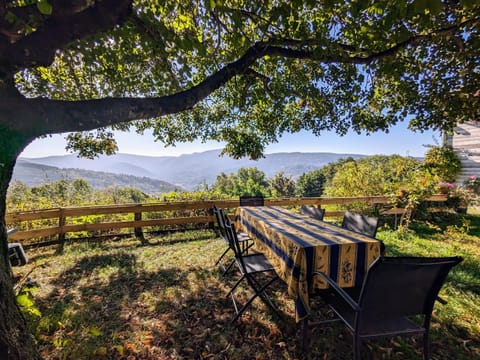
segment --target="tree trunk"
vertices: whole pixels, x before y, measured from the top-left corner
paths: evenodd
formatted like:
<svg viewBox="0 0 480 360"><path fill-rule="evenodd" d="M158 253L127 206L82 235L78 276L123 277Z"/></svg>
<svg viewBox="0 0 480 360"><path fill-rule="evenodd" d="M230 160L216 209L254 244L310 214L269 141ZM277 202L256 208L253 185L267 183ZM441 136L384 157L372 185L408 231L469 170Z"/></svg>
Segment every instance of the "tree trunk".
<svg viewBox="0 0 480 360"><path fill-rule="evenodd" d="M8 249L5 218L6 208L6 195L9 183L11 179L17 156L30 141L19 135L0 128L0 359L16 360L17 359L28 360L41 359L35 347L33 339L28 330L26 322L17 304L13 289L13 285L8 257Z"/></svg>

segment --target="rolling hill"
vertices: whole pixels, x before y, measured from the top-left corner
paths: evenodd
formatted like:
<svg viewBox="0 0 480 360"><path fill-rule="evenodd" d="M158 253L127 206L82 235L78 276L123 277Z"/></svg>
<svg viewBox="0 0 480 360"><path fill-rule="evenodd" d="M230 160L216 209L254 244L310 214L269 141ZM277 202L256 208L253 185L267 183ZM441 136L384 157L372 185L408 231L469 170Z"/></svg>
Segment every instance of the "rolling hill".
<svg viewBox="0 0 480 360"><path fill-rule="evenodd" d="M81 178L85 180L95 189L103 189L111 186L128 187L133 187L138 189L145 193L154 194L176 190L183 190L179 187L164 181L147 177L141 177L130 175L80 169L72 168L62 168L34 163L19 159L15 167L12 180L19 180L29 186L34 186L49 182L60 180L73 180L77 178Z"/></svg>
<svg viewBox="0 0 480 360"><path fill-rule="evenodd" d="M351 154L323 153L302 153L298 152L266 154L264 158L257 161L246 159L235 160L227 156L221 156L221 149L178 156L162 156L158 157L127 154L118 154L110 156L101 156L95 160L79 159L75 154L62 156L53 156L41 158L20 158L15 168L14 177L19 180L24 181L28 168L32 177L35 170L40 172L34 177L53 180L53 176L61 177L56 169L35 168L34 165L42 165L71 171L69 177L73 176L73 169L78 169L115 174L120 174L143 178L157 179L185 189L191 190L203 184L213 184L220 173L236 173L240 167L256 167L265 172L267 177L271 177L282 170L287 175L296 178L303 173L316 169L342 158L350 157L357 158L363 157L367 155ZM108 176L97 174L99 183L102 177Z"/></svg>

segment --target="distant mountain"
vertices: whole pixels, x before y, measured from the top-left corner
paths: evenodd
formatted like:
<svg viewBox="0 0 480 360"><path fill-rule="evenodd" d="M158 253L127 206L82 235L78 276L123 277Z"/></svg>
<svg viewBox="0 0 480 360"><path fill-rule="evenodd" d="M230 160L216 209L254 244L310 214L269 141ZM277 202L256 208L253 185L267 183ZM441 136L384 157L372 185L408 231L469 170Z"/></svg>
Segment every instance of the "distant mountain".
<svg viewBox="0 0 480 360"><path fill-rule="evenodd" d="M265 172L267 177L271 177L282 170L287 175L296 178L305 172L320 168L325 165L343 158L351 157L356 159L367 156L356 154L319 153L302 153L298 152L266 154L264 158L257 161L246 159L235 160L227 156L220 156L221 150L209 151L178 156L162 156L158 157L127 154L118 154L110 156L102 156L93 160L76 158L76 155L55 156L40 158L19 158L15 171L25 163L52 166L59 168L74 168L95 171L99 171L159 179L186 189L193 189L203 184L213 184L220 173L236 173L240 167L256 167Z"/></svg>
<svg viewBox="0 0 480 360"><path fill-rule="evenodd" d="M103 189L111 186L128 187L133 187L149 194L153 194L178 190L182 190L182 188L161 180L145 177L122 174L117 174L101 171L96 171L74 168L62 168L30 162L29 160L19 159L15 167L12 180L19 180L29 186L34 186L49 182L61 180L73 180L79 178L86 180L94 189Z"/></svg>

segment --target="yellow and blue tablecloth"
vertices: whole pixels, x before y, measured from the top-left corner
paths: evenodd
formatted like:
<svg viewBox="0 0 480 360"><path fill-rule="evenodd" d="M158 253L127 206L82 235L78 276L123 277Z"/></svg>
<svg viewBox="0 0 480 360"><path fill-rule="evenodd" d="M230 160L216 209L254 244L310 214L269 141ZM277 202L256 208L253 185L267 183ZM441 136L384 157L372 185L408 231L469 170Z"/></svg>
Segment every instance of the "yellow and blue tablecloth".
<svg viewBox="0 0 480 360"><path fill-rule="evenodd" d="M255 245L271 262L280 278L287 283L289 293L295 300L297 321L304 319L310 311L309 296L318 289L324 289L328 287L327 283L318 277L312 278L311 274L317 270L326 273L342 287L360 286L367 269L374 260L380 256L380 242L373 238L347 230L332 224L314 219L278 206L260 206L258 207L238 207L236 215L236 227L248 233L255 241Z"/></svg>

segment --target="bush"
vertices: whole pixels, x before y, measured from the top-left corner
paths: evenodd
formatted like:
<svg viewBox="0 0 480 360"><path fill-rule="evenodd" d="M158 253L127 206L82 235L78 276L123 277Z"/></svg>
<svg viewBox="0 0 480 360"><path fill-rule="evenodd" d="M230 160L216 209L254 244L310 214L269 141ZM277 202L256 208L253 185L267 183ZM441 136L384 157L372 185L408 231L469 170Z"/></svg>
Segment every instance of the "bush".
<svg viewBox="0 0 480 360"><path fill-rule="evenodd" d="M431 147L427 152L425 156L424 163L424 167L428 170L435 174L439 177L441 181L446 182L455 182L457 177L461 170L461 164L460 160L456 154L451 147L447 146L435 147Z"/></svg>

